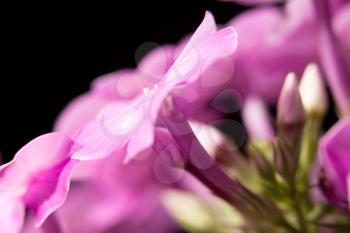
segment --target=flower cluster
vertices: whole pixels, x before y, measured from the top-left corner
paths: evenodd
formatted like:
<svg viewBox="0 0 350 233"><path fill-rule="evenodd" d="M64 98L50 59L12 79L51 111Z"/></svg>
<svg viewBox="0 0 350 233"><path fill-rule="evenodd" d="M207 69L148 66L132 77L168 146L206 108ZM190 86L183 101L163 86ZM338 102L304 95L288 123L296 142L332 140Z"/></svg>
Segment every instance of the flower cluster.
<svg viewBox="0 0 350 233"><path fill-rule="evenodd" d="M236 0L254 7L238 16L222 28L218 28L211 13L207 11L203 20L194 33L177 44L160 46L143 58L135 69L124 69L98 78L91 84L91 90L75 99L65 108L56 121L53 132L38 137L19 150L12 161L0 167L0 233L19 233L132 232L178 232L181 228L191 232L291 232L295 233L332 232L349 232L350 226L350 3L345 0L294 0L277 7L276 0ZM323 123L329 108L326 86L330 88L339 120L329 129L323 129ZM232 114L240 111L243 127ZM269 107L276 110L276 118L270 113Z"/></svg>

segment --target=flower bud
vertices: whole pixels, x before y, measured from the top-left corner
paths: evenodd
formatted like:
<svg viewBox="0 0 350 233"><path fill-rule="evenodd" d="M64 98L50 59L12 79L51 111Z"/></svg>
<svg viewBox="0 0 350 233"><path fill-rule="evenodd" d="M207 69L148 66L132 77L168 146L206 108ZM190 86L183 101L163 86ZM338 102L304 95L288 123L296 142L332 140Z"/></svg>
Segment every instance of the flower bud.
<svg viewBox="0 0 350 233"><path fill-rule="evenodd" d="M328 101L326 92L324 84L318 67L316 63L310 63L306 68L303 75L299 85L299 90L301 98L304 108L308 115L323 116L327 111L328 105Z"/></svg>
<svg viewBox="0 0 350 233"><path fill-rule="evenodd" d="M296 77L294 73L289 73L286 78L281 91L278 102L277 111L277 119L279 124L285 126L289 126L303 124L306 118L304 109L298 89L298 85Z"/></svg>

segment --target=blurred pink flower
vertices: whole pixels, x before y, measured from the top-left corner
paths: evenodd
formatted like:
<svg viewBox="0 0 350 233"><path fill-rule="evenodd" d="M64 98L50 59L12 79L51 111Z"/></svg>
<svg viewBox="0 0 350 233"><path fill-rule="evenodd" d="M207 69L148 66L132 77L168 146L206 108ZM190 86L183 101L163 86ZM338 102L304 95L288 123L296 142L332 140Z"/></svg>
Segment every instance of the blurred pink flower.
<svg viewBox="0 0 350 233"><path fill-rule="evenodd" d="M28 208L33 216L36 226L40 226L50 214L62 205L66 198L68 191L72 170L75 164L70 158L74 144L72 140L60 133L50 133L39 137L33 140L19 150L12 161L0 167L0 232L12 233L16 233L20 231L23 225L25 217L25 209Z"/></svg>
<svg viewBox="0 0 350 233"><path fill-rule="evenodd" d="M280 8L271 6L267 7L256 8L249 10L234 18L228 25L234 26L237 30L239 37L237 52L234 55L235 70L232 85L244 95L252 95L260 97L266 101L274 103L276 101L286 75L290 72L294 72L299 77L308 63L316 61L315 30L312 11L312 5L305 1L301 5L300 1L289 1L286 5L284 11Z"/></svg>
<svg viewBox="0 0 350 233"><path fill-rule="evenodd" d="M319 44L318 31L318 20L314 5L312 0L294 0L292 1L285 1L284 8L274 6L256 7L241 14L231 20L228 24L235 27L239 36L238 47L237 51L234 55L235 70L232 85L244 95L251 95L258 96L269 102L276 102L279 91L288 72L295 72L298 78L309 63L320 61L318 50L325 46ZM329 0L330 8L329 6L330 14L328 18L332 25L332 29L335 33L335 39L340 41L340 53L349 54L350 43L348 39L349 26L349 5L347 1L339 0ZM328 80L333 79L332 66L324 64L324 69ZM348 55L348 64L350 68L350 59ZM335 96L340 95L334 91Z"/></svg>

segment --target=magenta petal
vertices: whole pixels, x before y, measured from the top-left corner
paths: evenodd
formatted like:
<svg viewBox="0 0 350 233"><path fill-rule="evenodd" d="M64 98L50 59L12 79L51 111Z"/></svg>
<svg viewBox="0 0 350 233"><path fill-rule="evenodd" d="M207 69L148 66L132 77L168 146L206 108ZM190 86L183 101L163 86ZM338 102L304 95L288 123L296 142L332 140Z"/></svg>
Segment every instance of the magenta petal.
<svg viewBox="0 0 350 233"><path fill-rule="evenodd" d="M17 153L12 161L0 168L0 192L18 200L15 205L26 206L33 211L36 219L36 224L39 225L44 221L46 217L61 205L64 201L68 191L68 186L73 163L70 159L70 156L73 151L74 147L73 141L63 134L59 133L51 133L40 136L27 144ZM13 226L15 229L23 226Z"/></svg>
<svg viewBox="0 0 350 233"><path fill-rule="evenodd" d="M347 40L346 39L350 37L350 27L349 29L350 23L350 3L348 3L339 10L333 19L332 25L336 35L340 38L341 42L345 43L343 44L347 43L347 46L350 46L350 42Z"/></svg>
<svg viewBox="0 0 350 233"><path fill-rule="evenodd" d="M344 50L344 54L350 54L350 40L347 38L350 38L350 3L348 3L341 8L334 17L332 23L332 27L337 38L338 39L340 44ZM345 56L345 58L347 58L348 65L350 66L350 56Z"/></svg>
<svg viewBox="0 0 350 233"><path fill-rule="evenodd" d="M350 211L350 174L348 174L347 179L347 185L348 191L347 189L348 195L349 209Z"/></svg>
<svg viewBox="0 0 350 233"><path fill-rule="evenodd" d="M27 144L18 151L11 162L0 167L0 171L4 173L1 179L5 180L13 185L22 183L27 181L28 177L35 175L37 172L48 169L69 158L71 154L73 143L73 141L63 134L59 133L49 133L36 138Z"/></svg>
<svg viewBox="0 0 350 233"><path fill-rule="evenodd" d="M348 191L348 178L350 174L350 146L349 142L350 134L350 118L346 118L341 120L335 125L321 138L318 150L318 154L321 168L323 169L325 182L321 182L321 188L325 197L331 203L347 210L349 206Z"/></svg>
<svg viewBox="0 0 350 233"><path fill-rule="evenodd" d="M24 206L19 199L13 198L9 198L3 197L0 193L0 232L5 233L19 233L22 227L24 220Z"/></svg>
<svg viewBox="0 0 350 233"><path fill-rule="evenodd" d="M349 142L350 134L350 118L342 120L333 127L326 135L322 137L321 142L319 149L320 161L326 173L327 177L338 191L343 194L347 193L347 177L350 172L350 146Z"/></svg>
<svg viewBox="0 0 350 233"><path fill-rule="evenodd" d="M54 211L63 204L67 196L69 188L71 175L76 161L68 159L60 164L53 168L38 174L35 177L31 182L26 195L25 194L24 200L26 204L32 211L35 217L35 225L40 226L47 217Z"/></svg>

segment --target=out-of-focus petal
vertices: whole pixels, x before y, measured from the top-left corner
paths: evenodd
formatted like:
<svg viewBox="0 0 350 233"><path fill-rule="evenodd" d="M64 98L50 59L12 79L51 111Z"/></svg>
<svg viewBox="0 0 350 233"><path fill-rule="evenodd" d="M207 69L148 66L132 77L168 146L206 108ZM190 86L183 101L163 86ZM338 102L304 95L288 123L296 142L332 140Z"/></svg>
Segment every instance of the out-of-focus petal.
<svg viewBox="0 0 350 233"><path fill-rule="evenodd" d="M350 173L350 146L349 142L350 134L350 118L345 118L340 121L327 132L321 139L318 151L320 165L324 171L326 179L329 181L324 189L325 194L329 201L339 206L344 208L348 208L348 180L347 180Z"/></svg>
<svg viewBox="0 0 350 233"><path fill-rule="evenodd" d="M347 175L350 171L350 146L349 142L350 134L350 118L342 120L333 127L326 135L322 137L320 147L321 164L323 165L329 179L339 188L341 192L346 193L347 181Z"/></svg>
<svg viewBox="0 0 350 233"><path fill-rule="evenodd" d="M56 165L63 161L69 159L73 148L72 148L74 144L72 140L63 134L59 133L49 133L38 137L27 144L18 151L11 162L0 167L0 171L3 173L0 184L5 181L11 183L11 186L24 183L39 171L44 171L51 168Z"/></svg>
<svg viewBox="0 0 350 233"><path fill-rule="evenodd" d="M124 99L131 99L135 97L141 93L144 86L144 82L137 71L129 69L126 69L118 71L104 75L103 75L94 80L91 85L92 93L101 95L108 99L112 100L119 99L117 100Z"/></svg>
<svg viewBox="0 0 350 233"><path fill-rule="evenodd" d="M347 58L348 54L343 53L341 44L338 42L333 30L331 26L331 12L329 2L324 0L317 1L313 1L315 6L319 31L317 35L319 40L318 47L320 58L321 63L323 66L325 75L334 98L337 105L337 108L341 116L345 116L350 115L350 68Z"/></svg>
<svg viewBox="0 0 350 233"><path fill-rule="evenodd" d="M163 77L163 76L168 70L174 62L174 54L175 46L166 45L165 46L161 46L153 50L146 55L141 61L138 65L137 70L139 77L142 81L144 83L143 87L151 88L155 85L159 83Z"/></svg>
<svg viewBox="0 0 350 233"><path fill-rule="evenodd" d="M349 41L350 35L350 3L348 3L341 8L334 17L332 21L332 26L335 34L341 45L344 50L344 54L350 54L350 39ZM350 67L350 56L345 56L347 59L348 64Z"/></svg>
<svg viewBox="0 0 350 233"><path fill-rule="evenodd" d="M7 233L19 233L23 224L24 218L24 206L19 199L15 198L7 198L4 196L0 194L0 232Z"/></svg>
<svg viewBox="0 0 350 233"><path fill-rule="evenodd" d="M0 167L0 191L4 196L8 195L10 199L19 202L14 204L18 209L20 204L24 210L24 206L28 207L34 215L37 226L41 225L46 218L63 203L66 197L70 180L70 175L73 168L74 162L70 160L71 153L75 150L75 145L73 141L63 134L59 133L50 133L41 136L31 141L18 151L14 158L11 162ZM23 224L24 215L22 219L18 219L17 224ZM12 227L21 229L22 225ZM10 221L9 219L4 221Z"/></svg>
<svg viewBox="0 0 350 233"><path fill-rule="evenodd" d="M82 171L78 172L84 174L84 178L73 184L66 202L56 213L60 222L64 232L73 232L80 231L88 233L103 232L142 232L149 229L153 232L171 232L176 228L171 220L160 204L160 195L162 190L167 187L154 174L158 168L154 164L158 156L167 156L167 154L160 154L152 150L146 157L141 160L133 160L126 164L124 162L124 152L117 152L108 157L97 160L81 161L76 168ZM171 135L165 130L161 129L159 137L170 142L172 139ZM158 128L155 133L158 135Z"/></svg>
<svg viewBox="0 0 350 233"><path fill-rule="evenodd" d="M242 113L243 121L251 139L272 141L274 137L274 133L271 120L271 116L269 114L267 107L263 101L255 97L251 97L246 99L244 105Z"/></svg>
<svg viewBox="0 0 350 233"><path fill-rule="evenodd" d="M344 45L350 46L350 44L348 40L346 39L350 38L350 31L349 27L350 23L350 3L349 3L342 7L342 8L335 16L333 19L333 28L336 34Z"/></svg>
<svg viewBox="0 0 350 233"><path fill-rule="evenodd" d="M349 202L350 198L350 172L347 177L347 185L348 191L347 189L348 193L348 201L349 203L348 202L349 206L349 211L350 209L350 200Z"/></svg>
<svg viewBox="0 0 350 233"><path fill-rule="evenodd" d="M54 127L54 131L62 132L72 137L90 122L94 119L99 111L111 101L102 96L91 93L87 93L80 96L76 98L68 104L65 108L61 113L57 119Z"/></svg>
<svg viewBox="0 0 350 233"><path fill-rule="evenodd" d="M36 226L40 226L50 214L62 205L66 199L68 192L70 184L70 180L74 165L75 165L76 161L68 159L55 167L47 171L42 172L36 175L34 179L33 179L25 196L24 199L28 208L32 211L35 217L35 222Z"/></svg>
<svg viewBox="0 0 350 233"><path fill-rule="evenodd" d="M105 157L110 155L117 150L121 150L127 144L130 139L135 134L141 129L144 122L148 120L144 113L145 105L147 102L140 97L132 102L127 102L117 101L110 104L102 110L96 120L89 123L79 134L76 139L77 143L81 145L81 149L74 154L73 158L81 160L87 160Z"/></svg>
<svg viewBox="0 0 350 233"><path fill-rule="evenodd" d="M269 102L276 102L280 89L287 74L292 71L300 76L307 64L316 60L315 31L312 12L310 12L304 7L299 8L292 6L298 1L292 1L286 5L285 13L278 8L268 7L253 9L242 14L232 20L227 24L235 27L239 36L238 41L239 45L234 55L235 71L232 86L245 95L253 95L261 97Z"/></svg>

